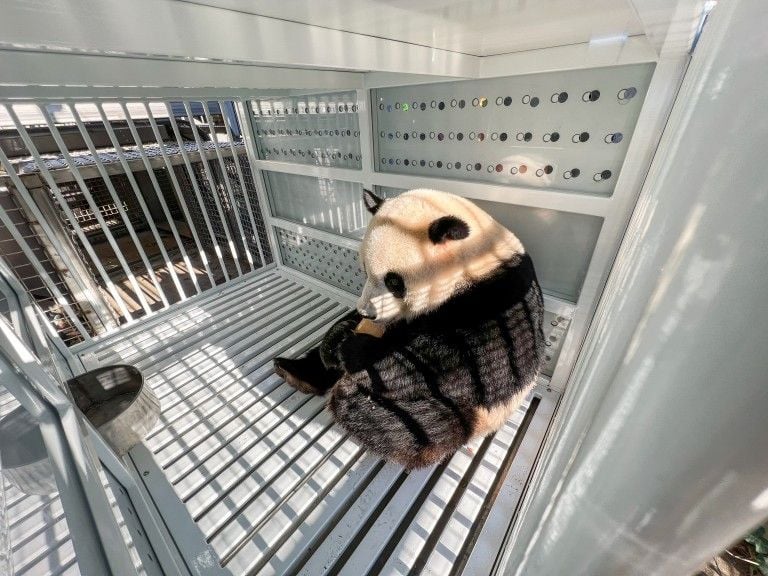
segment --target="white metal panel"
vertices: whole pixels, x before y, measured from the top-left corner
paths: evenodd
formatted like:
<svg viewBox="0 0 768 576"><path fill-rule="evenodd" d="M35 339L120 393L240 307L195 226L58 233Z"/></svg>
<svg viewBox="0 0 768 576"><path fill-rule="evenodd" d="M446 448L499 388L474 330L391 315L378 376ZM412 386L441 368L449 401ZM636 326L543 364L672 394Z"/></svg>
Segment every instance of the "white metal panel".
<svg viewBox="0 0 768 576"><path fill-rule="evenodd" d="M629 229L554 429L530 488L530 496L512 535L506 558L506 574L554 573L585 574L684 574L692 571L766 518L766 459L753 454L765 444L764 415L768 408L764 294L766 261L765 192L766 105L768 58L764 45L757 49L751 40L763 30L768 8L761 0L722 2L714 10L700 40ZM736 113L731 106L735 99L742 103Z"/></svg>
<svg viewBox="0 0 768 576"><path fill-rule="evenodd" d="M481 56L586 42L594 38L629 36L642 33L643 28L629 1L596 0L576 3L565 0L540 0L536 2L518 2L500 3L494 0L433 0L429 2L392 2L380 0L306 0L278 3L267 0L191 0L198 4L221 7L241 12L297 22L418 45Z"/></svg>
<svg viewBox="0 0 768 576"><path fill-rule="evenodd" d="M128 4L119 0L80 1L76 0L52 0L41 6L31 5L23 0L13 0L4 3L0 28L1 48L59 51L152 58L170 58L190 61L263 64L282 66L358 70L381 70L448 75L462 77L476 75L479 59L469 55L335 30L171 0L135 0ZM188 30L207 31L193 34Z"/></svg>

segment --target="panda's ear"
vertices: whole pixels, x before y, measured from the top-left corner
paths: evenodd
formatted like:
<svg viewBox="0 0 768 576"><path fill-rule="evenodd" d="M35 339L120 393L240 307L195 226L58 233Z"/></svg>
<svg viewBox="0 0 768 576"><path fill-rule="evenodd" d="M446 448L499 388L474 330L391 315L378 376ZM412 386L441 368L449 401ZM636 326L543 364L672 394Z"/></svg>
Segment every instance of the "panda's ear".
<svg viewBox="0 0 768 576"><path fill-rule="evenodd" d="M375 214L384 202L384 199L377 196L370 190L364 189L363 192L363 198L366 208L371 214Z"/></svg>
<svg viewBox="0 0 768 576"><path fill-rule="evenodd" d="M444 216L433 221L430 225L428 231L429 239L435 244L440 244L447 241L456 240L460 240L468 237L469 233L469 227L466 222L455 216Z"/></svg>

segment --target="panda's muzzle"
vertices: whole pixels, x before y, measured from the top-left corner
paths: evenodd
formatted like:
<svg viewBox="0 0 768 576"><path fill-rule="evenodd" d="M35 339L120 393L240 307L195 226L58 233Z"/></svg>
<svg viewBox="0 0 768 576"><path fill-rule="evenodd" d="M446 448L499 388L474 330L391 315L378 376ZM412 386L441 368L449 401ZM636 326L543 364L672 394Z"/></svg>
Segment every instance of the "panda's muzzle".
<svg viewBox="0 0 768 576"><path fill-rule="evenodd" d="M376 310L372 311L358 308L357 311L363 318L371 320L375 320L377 316Z"/></svg>

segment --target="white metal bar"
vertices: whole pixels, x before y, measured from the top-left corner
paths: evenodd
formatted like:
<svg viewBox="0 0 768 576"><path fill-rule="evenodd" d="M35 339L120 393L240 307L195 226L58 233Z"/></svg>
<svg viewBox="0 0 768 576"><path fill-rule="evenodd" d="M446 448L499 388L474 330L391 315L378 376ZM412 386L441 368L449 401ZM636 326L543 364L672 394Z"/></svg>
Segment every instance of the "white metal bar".
<svg viewBox="0 0 768 576"><path fill-rule="evenodd" d="M255 187L265 224L273 260L278 266L282 266L282 261L276 236L270 221L271 217L271 209L264 186L264 180L262 172L258 165L259 159L256 143L255 132L253 125L253 115L247 100L240 98L236 104L236 109L247 151Z"/></svg>
<svg viewBox="0 0 768 576"><path fill-rule="evenodd" d="M359 138L361 150L362 184L365 189L372 190L375 183L371 177L374 173L375 159L373 148L374 144L372 124L372 118L370 102L370 90L358 89L356 92L357 115L359 130Z"/></svg>
<svg viewBox="0 0 768 576"><path fill-rule="evenodd" d="M40 211L28 190L16 173L14 168L10 162L4 151L0 147L0 163L12 182L16 190L22 198L26 207L31 210L34 216L46 235L49 241L57 251L57 254L66 265L68 270L74 270L76 269L69 259L69 251L65 250L59 241L58 237L51 228L50 224ZM94 301L98 298L89 286L83 283L81 278L74 276L76 283L90 301ZM108 326L104 319L99 316L98 317L104 327Z"/></svg>
<svg viewBox="0 0 768 576"><path fill-rule="evenodd" d="M118 292L116 287L105 271L89 240L88 240L62 194L57 184L53 178L24 126L19 120L12 105L3 105L14 123L19 134L28 150L33 157L42 175L71 224L73 229L80 240L86 252L91 259L106 288L127 321L131 323L133 319L122 297Z"/></svg>
<svg viewBox="0 0 768 576"><path fill-rule="evenodd" d="M174 134L188 174L189 179L194 191L198 206L206 225L213 247L226 281L229 281L229 277L224 260L222 251L217 238L215 234L198 184L196 175L193 168L187 152L170 102L166 100L165 104ZM199 147L197 152L200 152L200 162L206 162L205 157Z"/></svg>
<svg viewBox="0 0 768 576"><path fill-rule="evenodd" d="M154 335L135 343L131 340L124 348L110 351L110 354L117 354L122 361L137 362L142 362L143 358L154 352L153 361L157 364L164 356L158 356L158 344L162 342L164 351L170 352L178 346L188 347L197 342L204 342L210 338L210 331L214 331L217 335L219 346L224 343L223 339L226 335L226 329L233 326L237 326L241 319L246 319L252 307L262 307L262 301L267 302L274 292L283 297L281 291L286 291L285 282L271 284L258 293L249 291L245 293L243 299L230 300L229 311L238 310L227 315L224 319L220 318L217 312L213 312L208 319L194 319L188 324L174 329L173 333ZM251 323L250 330L254 328Z"/></svg>
<svg viewBox="0 0 768 576"><path fill-rule="evenodd" d="M107 348L95 348L91 351L100 359L107 357L117 357L127 360L129 356L151 347L188 331L193 332L201 331L210 323L214 321L217 314L223 310L235 311L232 316L239 316L247 309L255 305L276 287L285 287L288 281L277 276L268 276L256 279L244 290L222 296L204 307L192 307L179 314L171 316L164 322L146 326L142 331L132 334L121 340L110 344Z"/></svg>
<svg viewBox="0 0 768 576"><path fill-rule="evenodd" d="M90 101L96 98L132 97L137 98L157 97L165 99L179 97L179 87L184 87L184 96L190 98L217 98L250 97L255 90L265 90L278 86L284 89L299 89L310 86L320 89L354 89L363 86L363 73L247 65L230 62L224 64L211 62L172 60L72 52L62 53L15 50L3 50L0 60L0 97L30 99L83 98ZM77 79L79 86L72 85L73 79Z"/></svg>
<svg viewBox="0 0 768 576"><path fill-rule="evenodd" d="M120 103L130 132L137 145L137 149L144 164L148 176L151 182L160 205L182 257L188 270L188 274L194 275L194 271L192 267L183 244L181 241L172 216L169 210L162 190L160 187L155 174L144 149L144 145L136 129L135 124L125 103ZM175 286L182 301L187 298L186 294L177 275L175 267L166 254L163 255L167 258L167 265ZM161 245L161 250L165 250L164 245ZM162 141L159 144L162 149Z"/></svg>
<svg viewBox="0 0 768 576"><path fill-rule="evenodd" d="M157 142L173 187L178 203L182 209L192 234L199 256L205 267L211 286L215 285L206 254L200 242L195 224L190 215L186 201L176 175L174 167L169 158L155 119L149 104L145 101L143 103L154 135ZM196 274L185 252L184 254L185 262L195 287L197 295L201 290Z"/></svg>
<svg viewBox="0 0 768 576"><path fill-rule="evenodd" d="M236 222L245 254L251 270L254 270L254 261L246 238L244 233L237 203L235 199L227 168L222 156L219 140L208 109L209 101L200 102L203 108L204 117L209 128L215 145L215 150L224 182L226 191L229 197L231 213ZM237 155L233 143L230 139L229 145L233 155ZM226 126L226 118L223 118L225 124ZM238 273L242 274L241 269Z"/></svg>
<svg viewBox="0 0 768 576"><path fill-rule="evenodd" d="M236 334L239 344L233 346L230 342L220 353L217 345L213 355L209 346L198 347L183 364L196 362L196 370L205 381L193 378L183 382L161 374L160 379L171 378L176 386L175 398L164 397L166 406L160 420L166 427L173 425L175 431L189 429L189 425L197 422L208 400L215 404L231 393L238 393L237 380L223 376L230 371L227 367L215 370L212 375L210 370L225 350L230 362L244 361L241 370L256 366L260 367L272 358L267 358L265 350L270 346L281 342L272 334L276 330L289 326L294 331L311 322L315 322L319 316L328 321L339 313L331 306L316 295L309 294L293 308L285 308L282 315L274 312L265 316L253 318L270 327L248 332L247 325ZM146 441L155 449L161 449L164 445L161 438L162 429L157 429L148 435ZM143 368L158 364L152 361L139 363ZM191 383L195 385L182 391L183 387ZM194 401L190 402L191 395L196 395ZM187 350L183 346L179 350Z"/></svg>
<svg viewBox="0 0 768 576"><path fill-rule="evenodd" d="M124 172L127 177L144 216L149 226L154 239L159 249L171 276L177 283L178 281L173 264L171 263L167 253L162 239L155 224L154 219L147 205L142 192L135 178L132 170L127 160L123 149L105 112L101 103L97 102L96 105L103 125L114 148Z"/></svg>
<svg viewBox="0 0 768 576"><path fill-rule="evenodd" d="M153 312L142 288L138 283L102 214L99 206L95 202L89 188L82 177L63 140L59 131L49 113L46 104L37 105L46 122L47 126L80 190L94 216L99 224L100 228L122 268L124 273L135 293L136 297L147 315L152 315Z"/></svg>
<svg viewBox="0 0 768 576"><path fill-rule="evenodd" d="M3 383L38 423L56 478L57 487L66 511L69 528L77 553L77 560L83 571L95 574L137 574L113 515L99 479L97 462L90 446L83 441L78 414L72 405L38 361L7 325L4 319L0 318L0 371L3 375Z"/></svg>
<svg viewBox="0 0 768 576"><path fill-rule="evenodd" d="M164 292L161 287L153 268L148 259L141 242L138 238L130 218L123 207L123 203L116 191L95 146L91 137L83 123L75 104L69 103L68 106L83 139L96 164L97 168L120 215L139 254L150 278L165 308L167 308L169 304Z"/></svg>
<svg viewBox="0 0 768 576"><path fill-rule="evenodd" d="M217 209L223 231L225 232L229 249L239 275L243 275L240 265L236 247L229 228L229 224L220 202L217 185L208 162L205 158L201 158L201 162L207 179L211 195ZM197 125L192 114L189 101L184 100L183 104L198 150L202 152L203 148L201 139ZM229 274L225 266L224 270L225 276L229 281Z"/></svg>
<svg viewBox="0 0 768 576"><path fill-rule="evenodd" d="M142 333L145 329L149 330L161 323L171 321L175 318L183 316L190 310L203 309L208 303L221 300L236 291L241 290L253 280L274 275L276 270L275 265L269 265L264 269L260 269L249 273L225 285L221 285L203 292L199 295L192 296L181 305L174 306L157 314L151 318L143 319L119 332L114 332L103 337L97 337L93 339L93 343L88 345L75 345L69 349L74 353L87 357L91 357L115 344L128 341L133 337Z"/></svg>
<svg viewBox="0 0 768 576"><path fill-rule="evenodd" d="M24 238L19 232L14 224L4 210L0 209L0 219L15 241L19 246L45 285L65 312L69 320L76 328L83 339L90 342L91 338L87 330L82 324L68 302L58 288L38 259Z"/></svg>
<svg viewBox="0 0 768 576"><path fill-rule="evenodd" d="M178 307L173 313L165 313L159 322L148 323L139 331L132 331L125 334L123 338L117 339L103 343L98 341L88 352L100 359L108 357L121 357L123 353L128 353L132 350L139 349L148 341L153 339L158 340L174 334L178 334L185 330L190 330L201 322L212 321L216 314L226 308L239 310L241 306L256 302L275 285L284 285L287 281L276 275L266 275L256 278L249 282L247 287L218 294L216 298L191 306Z"/></svg>
<svg viewBox="0 0 768 576"><path fill-rule="evenodd" d="M306 512L297 516L287 509L259 532L271 546L270 554L265 556L254 568L262 576L275 576L282 574L296 574L313 551L324 549L322 542L346 542L350 538L336 537L339 527L350 524L352 516L373 513L379 498L383 497L403 471L399 466L390 462L385 464L373 454L366 454L321 500L305 505ZM298 511L302 506L296 505Z"/></svg>
<svg viewBox="0 0 768 576"><path fill-rule="evenodd" d="M236 168L240 184L253 232L261 262L261 267L266 264L260 237L259 239L258 228L251 204L249 191L246 186L240 162L240 154L235 151L233 136L229 123L230 118L228 114L223 114L226 133L233 153L232 155ZM232 104L233 110L235 106L233 101L225 101L219 100L218 103L222 112L227 104ZM241 135L246 128L241 123L240 128ZM256 177L252 172L252 178Z"/></svg>
<svg viewBox="0 0 768 576"><path fill-rule="evenodd" d="M365 168L361 171L349 169L265 160L257 160L257 167L261 170L348 181L405 189L427 188L450 192L471 199L476 199L549 209L588 215L605 216L611 209L612 198L567 191L529 188L514 186L401 174L376 172Z"/></svg>

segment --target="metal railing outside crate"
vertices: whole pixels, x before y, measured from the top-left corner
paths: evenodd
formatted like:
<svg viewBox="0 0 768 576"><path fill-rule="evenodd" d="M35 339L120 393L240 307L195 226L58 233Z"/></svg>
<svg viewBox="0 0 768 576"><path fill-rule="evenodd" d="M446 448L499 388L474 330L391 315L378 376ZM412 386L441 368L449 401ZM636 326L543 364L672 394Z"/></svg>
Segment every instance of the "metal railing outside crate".
<svg viewBox="0 0 768 576"><path fill-rule="evenodd" d="M272 263L273 257L242 130L248 120L240 116L234 99L170 99L10 101L0 101L0 246L5 260L68 346L87 341Z"/></svg>

